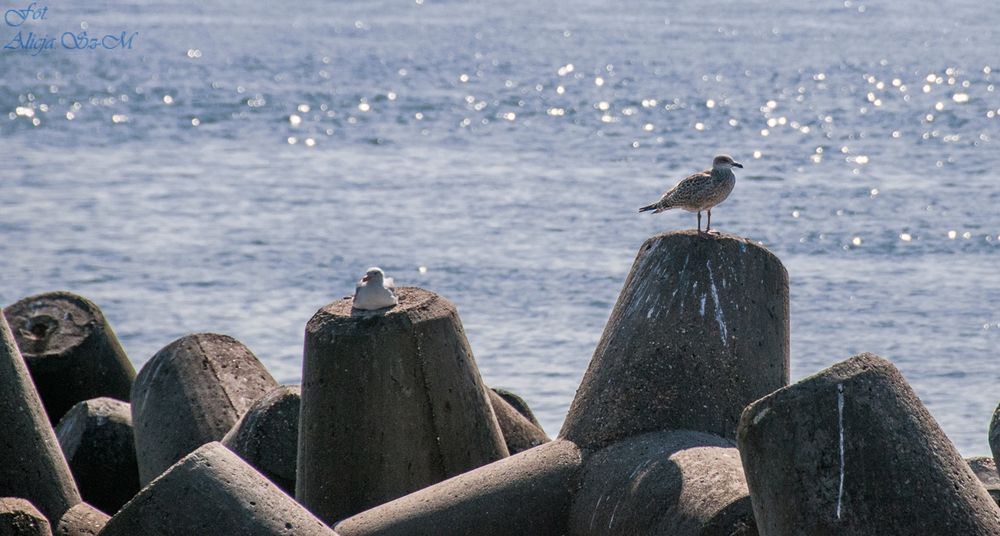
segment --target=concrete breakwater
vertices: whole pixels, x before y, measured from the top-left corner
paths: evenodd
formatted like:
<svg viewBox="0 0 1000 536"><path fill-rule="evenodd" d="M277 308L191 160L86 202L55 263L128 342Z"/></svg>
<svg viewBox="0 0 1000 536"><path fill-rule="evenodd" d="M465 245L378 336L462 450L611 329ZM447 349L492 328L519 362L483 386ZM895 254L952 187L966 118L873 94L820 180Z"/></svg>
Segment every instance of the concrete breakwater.
<svg viewBox="0 0 1000 536"><path fill-rule="evenodd" d="M676 232L653 236L641 247L558 438L546 437L523 399L507 391L490 389L481 377L454 304L428 290L403 287L396 306L376 311L354 311L348 297L321 308L306 326L302 386L279 386L251 351L231 337L208 333L185 336L164 347L136 375L96 304L67 293L34 296L4 310L0 336L0 534L179 534L502 535L754 535L895 534L1000 535L1000 511L990 494L1000 480L990 459L964 461L892 364L870 353L856 356L789 386L789 276L775 255L744 238Z"/></svg>

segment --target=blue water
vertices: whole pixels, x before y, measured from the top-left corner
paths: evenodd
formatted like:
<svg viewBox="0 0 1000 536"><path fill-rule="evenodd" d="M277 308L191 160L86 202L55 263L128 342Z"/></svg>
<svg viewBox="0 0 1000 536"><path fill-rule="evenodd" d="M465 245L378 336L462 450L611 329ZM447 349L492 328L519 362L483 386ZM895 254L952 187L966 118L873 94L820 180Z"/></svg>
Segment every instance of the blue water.
<svg viewBox="0 0 1000 536"><path fill-rule="evenodd" d="M282 382L299 381L303 325L320 306L348 293L368 265L381 265L398 283L433 289L457 303L484 378L525 395L549 433L556 434L640 243L653 232L694 226L692 214L637 215L636 208L655 199L677 179L705 167L716 152L729 152L745 163L732 197L713 212L715 227L761 241L783 260L791 275L792 379L802 378L855 353L870 350L894 360L964 455L988 454L986 428L998 400L1000 192L998 185L1000 106L997 42L1000 13L987 2L880 2L597 2L305 1L279 8L268 2L133 2L47 2L47 19L0 29L5 44L21 30L58 39L65 32L94 36L138 32L129 50L0 50L0 304L54 288L81 292L101 305L137 367L174 338L193 331L227 332L248 344Z"/></svg>

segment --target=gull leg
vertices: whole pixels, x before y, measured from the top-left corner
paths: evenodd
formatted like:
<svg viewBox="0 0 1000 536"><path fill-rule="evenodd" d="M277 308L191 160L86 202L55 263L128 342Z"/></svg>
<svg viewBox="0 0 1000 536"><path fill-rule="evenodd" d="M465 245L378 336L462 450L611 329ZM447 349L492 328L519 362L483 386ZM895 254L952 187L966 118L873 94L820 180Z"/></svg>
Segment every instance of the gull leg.
<svg viewBox="0 0 1000 536"><path fill-rule="evenodd" d="M699 234L703 233L702 232L700 223L701 221L701 211L697 211L697 229Z"/></svg>
<svg viewBox="0 0 1000 536"><path fill-rule="evenodd" d="M711 209L708 209L707 214L708 215L706 229L706 234L719 234L716 232L714 232L710 230L711 215Z"/></svg>

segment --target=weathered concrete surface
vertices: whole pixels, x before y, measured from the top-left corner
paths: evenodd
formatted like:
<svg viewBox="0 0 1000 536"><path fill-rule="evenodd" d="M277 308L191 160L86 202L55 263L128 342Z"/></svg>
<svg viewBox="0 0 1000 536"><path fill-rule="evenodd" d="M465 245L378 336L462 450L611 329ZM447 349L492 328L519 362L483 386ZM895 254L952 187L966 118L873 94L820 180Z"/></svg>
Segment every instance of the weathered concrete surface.
<svg viewBox="0 0 1000 536"><path fill-rule="evenodd" d="M571 442L557 440L479 468L348 518L335 526L337 532L344 536L403 536L422 535L451 536L557 535L564 534L573 492L577 486L576 478L582 463L581 451Z"/></svg>
<svg viewBox="0 0 1000 536"><path fill-rule="evenodd" d="M330 523L507 456L508 451L453 303L421 288L404 287L396 290L399 304L390 310L352 311L350 297L333 303L318 311L306 326L296 496L316 516Z"/></svg>
<svg viewBox="0 0 1000 536"><path fill-rule="evenodd" d="M198 448L152 482L112 517L100 534L106 536L241 535L267 536L271 535L330 536L335 533L245 462L217 441Z"/></svg>
<svg viewBox="0 0 1000 536"><path fill-rule="evenodd" d="M49 420L53 425L75 404L80 401L104 396L127 401L136 372L100 309L89 300L69 292L53 292L24 298L3 310L44 405Z"/></svg>
<svg viewBox="0 0 1000 536"><path fill-rule="evenodd" d="M52 536L50 524L46 517L33 506L30 501L24 499L12 497L0 497L0 536Z"/></svg>
<svg viewBox="0 0 1000 536"><path fill-rule="evenodd" d="M977 477L989 493L992 498L1000 505L1000 479L995 462L992 457L974 457L965 459Z"/></svg>
<svg viewBox="0 0 1000 536"><path fill-rule="evenodd" d="M508 450L512 455L550 441L548 437L540 427L534 424L512 406L502 397L493 390L488 390L491 404L504 438Z"/></svg>
<svg viewBox="0 0 1000 536"><path fill-rule="evenodd" d="M1000 406L999 404L993 415L989 428L989 443L991 448L991 452L995 462L1000 466Z"/></svg>
<svg viewBox="0 0 1000 536"><path fill-rule="evenodd" d="M752 508L738 450L731 441L702 432L671 431L649 433L623 440L594 453L585 461L580 490L575 497L569 520L569 534L575 536L617 534L637 536L648 535L677 536L757 536Z"/></svg>
<svg viewBox="0 0 1000 536"><path fill-rule="evenodd" d="M300 406L301 399L299 385L293 386L280 386L266 394L253 405L223 438L222 443L290 495L294 495Z"/></svg>
<svg viewBox="0 0 1000 536"><path fill-rule="evenodd" d="M518 412L541 430L543 428L534 414L527 402L519 395L507 389L493 387L491 390L498 395Z"/></svg>
<svg viewBox="0 0 1000 536"><path fill-rule="evenodd" d="M0 497L19 497L27 499L53 523L71 506L82 501L25 364L10 332L7 322L0 316L0 431Z"/></svg>
<svg viewBox="0 0 1000 536"><path fill-rule="evenodd" d="M748 240L726 235L705 238L690 230L653 236L641 247L564 423L560 437L577 442L583 448L598 448L617 440L641 433L670 429L696 430L733 438L742 409L751 402L787 384L789 375L788 273L774 254Z"/></svg>
<svg viewBox="0 0 1000 536"><path fill-rule="evenodd" d="M83 500L106 513L112 514L140 490L133 434L130 404L111 398L103 397L77 403L59 422L55 430L62 451L69 465Z"/></svg>
<svg viewBox="0 0 1000 536"><path fill-rule="evenodd" d="M765 536L807 534L813 536L838 535L944 535L983 536L1000 534L1000 510L895 367L874 354L860 354L751 404L741 418L738 441L760 533Z"/></svg>
<svg viewBox="0 0 1000 536"><path fill-rule="evenodd" d="M145 364L136 379L132 393L132 415L139 468L140 484L145 485L177 461L203 444L221 439L256 400L278 385L252 352L232 337L208 333L186 335L163 348Z"/></svg>
<svg viewBox="0 0 1000 536"><path fill-rule="evenodd" d="M54 532L55 536L95 536L99 534L110 518L107 514L84 502L76 505L68 510L59 521Z"/></svg>

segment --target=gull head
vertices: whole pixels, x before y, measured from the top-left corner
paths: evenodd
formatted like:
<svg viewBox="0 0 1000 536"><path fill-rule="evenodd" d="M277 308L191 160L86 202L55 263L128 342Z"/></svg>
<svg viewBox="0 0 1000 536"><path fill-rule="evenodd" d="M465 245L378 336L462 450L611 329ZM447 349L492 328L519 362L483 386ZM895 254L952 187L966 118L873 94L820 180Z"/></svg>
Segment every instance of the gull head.
<svg viewBox="0 0 1000 536"><path fill-rule="evenodd" d="M384 278L384 274L383 270L377 267L372 267L367 270L365 276L360 280L364 283L371 283L375 285L382 285Z"/></svg>
<svg viewBox="0 0 1000 536"><path fill-rule="evenodd" d="M731 156L723 154L715 157L713 161L713 168L730 169L733 167L743 168L743 165L735 161Z"/></svg>

